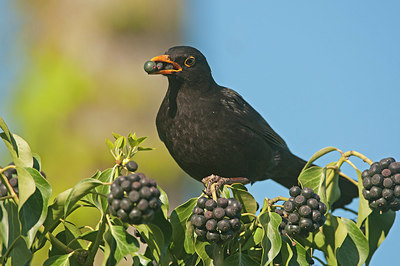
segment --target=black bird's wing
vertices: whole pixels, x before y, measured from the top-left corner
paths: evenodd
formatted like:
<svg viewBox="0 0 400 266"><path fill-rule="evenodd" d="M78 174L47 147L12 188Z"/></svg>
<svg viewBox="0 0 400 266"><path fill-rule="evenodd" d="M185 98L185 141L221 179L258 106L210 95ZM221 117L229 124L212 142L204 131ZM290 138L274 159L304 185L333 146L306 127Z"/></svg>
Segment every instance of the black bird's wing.
<svg viewBox="0 0 400 266"><path fill-rule="evenodd" d="M235 91L225 87L221 87L221 92L225 97L221 97L221 103L225 106L227 110L231 110L234 114L235 117L242 126L247 128L263 138L268 144L273 144L284 149L288 149L287 145L283 139L272 129L262 116Z"/></svg>

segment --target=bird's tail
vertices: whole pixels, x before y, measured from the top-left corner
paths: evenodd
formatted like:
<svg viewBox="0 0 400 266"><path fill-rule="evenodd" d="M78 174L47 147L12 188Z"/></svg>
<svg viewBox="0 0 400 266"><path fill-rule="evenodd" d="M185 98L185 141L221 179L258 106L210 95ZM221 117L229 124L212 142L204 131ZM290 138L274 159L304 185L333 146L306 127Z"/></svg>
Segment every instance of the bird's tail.
<svg viewBox="0 0 400 266"><path fill-rule="evenodd" d="M281 153L281 157L282 155L281 161L284 165L280 167L276 167L275 169L279 169L279 173L273 174L273 180L286 187L289 188L295 185L298 185L298 177L307 162L304 160L294 155L289 151ZM348 180L340 176L339 179L339 185L341 192L341 197L332 205L332 209L341 208L350 203L354 198L358 197L358 188L352 183Z"/></svg>

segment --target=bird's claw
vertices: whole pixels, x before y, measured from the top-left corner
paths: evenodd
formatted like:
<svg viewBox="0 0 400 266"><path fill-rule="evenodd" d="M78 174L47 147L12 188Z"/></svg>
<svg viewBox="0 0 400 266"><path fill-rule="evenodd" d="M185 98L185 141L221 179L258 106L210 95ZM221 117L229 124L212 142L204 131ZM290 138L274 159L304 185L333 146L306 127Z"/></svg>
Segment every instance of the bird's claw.
<svg viewBox="0 0 400 266"><path fill-rule="evenodd" d="M205 193L209 196L213 196L213 190L218 197L219 193L219 189L225 185L226 184L240 183L245 184L250 183L250 180L247 178L241 177L229 178L221 177L217 175L212 174L212 175L206 177L202 179L202 182L206 188Z"/></svg>

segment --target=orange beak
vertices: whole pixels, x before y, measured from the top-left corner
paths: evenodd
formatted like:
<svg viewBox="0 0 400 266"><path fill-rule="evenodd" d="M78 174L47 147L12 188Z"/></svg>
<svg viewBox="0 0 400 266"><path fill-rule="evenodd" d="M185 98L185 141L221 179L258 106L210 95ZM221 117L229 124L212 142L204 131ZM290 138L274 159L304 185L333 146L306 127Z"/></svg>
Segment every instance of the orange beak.
<svg viewBox="0 0 400 266"><path fill-rule="evenodd" d="M157 56L151 59L151 61L156 62L161 62L169 64L170 64L174 67L171 69L166 69L160 70L149 74L173 74L171 73L182 71L182 67L177 63L171 60L169 56L167 55L159 55L161 56Z"/></svg>

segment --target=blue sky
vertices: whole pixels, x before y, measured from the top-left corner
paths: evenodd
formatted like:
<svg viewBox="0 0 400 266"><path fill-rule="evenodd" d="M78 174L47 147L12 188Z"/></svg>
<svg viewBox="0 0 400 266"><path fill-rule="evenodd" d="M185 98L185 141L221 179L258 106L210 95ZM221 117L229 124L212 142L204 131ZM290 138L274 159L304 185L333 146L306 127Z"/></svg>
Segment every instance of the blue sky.
<svg viewBox="0 0 400 266"><path fill-rule="evenodd" d="M245 5L242 1L210 0L197 1L190 0L183 10L184 44L195 46L205 54L212 68L214 79L220 84L237 90L270 124L286 141L293 152L304 159L310 158L313 153L326 146L334 146L344 151L355 150L364 154L375 161L390 156L400 161L400 109L399 105L400 95L400 15L400 1L252 1ZM397 218L388 237L374 256L371 265L390 263L395 259L400 233L400 222ZM269 180L248 188L260 203L266 195L270 198L280 195L287 195L287 191ZM318 162L322 165L338 159L338 153ZM368 166L355 157L352 161L362 170ZM346 172L354 177L354 172L346 167ZM359 206L354 202L353 208Z"/></svg>

